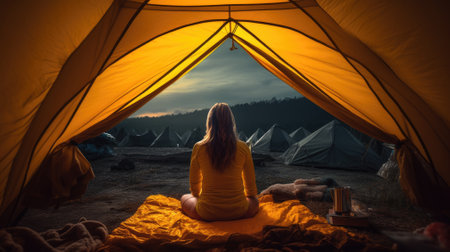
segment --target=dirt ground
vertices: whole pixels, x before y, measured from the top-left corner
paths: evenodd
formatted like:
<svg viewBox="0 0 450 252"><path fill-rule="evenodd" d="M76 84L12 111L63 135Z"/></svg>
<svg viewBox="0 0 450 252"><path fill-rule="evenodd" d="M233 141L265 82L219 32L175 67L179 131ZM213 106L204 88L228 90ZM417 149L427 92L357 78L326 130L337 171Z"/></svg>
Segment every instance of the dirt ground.
<svg viewBox="0 0 450 252"><path fill-rule="evenodd" d="M36 209L29 209L18 225L30 227L38 231L42 231L53 228L59 228L70 222L75 223L82 217L102 221L110 231L117 227L120 223L133 214L146 197L152 194L161 194L176 198L189 191L189 161L191 150L186 148L156 148L134 147L116 147L116 156L93 161L92 165L96 176L90 183L85 194L82 199L65 203L57 209L40 210ZM340 185L349 186L353 189L352 198L360 202L360 206L369 212L371 228L348 228L353 231L369 235L375 241L389 246L393 243L379 231L413 231L430 223L433 219L430 214L410 204L401 190L398 183L390 183L373 173L313 168L296 166L287 166L276 160L259 163L255 165L257 188L261 191L274 183L290 183L299 178L330 177L336 180ZM313 212L324 217L333 204L328 202L312 202L303 202ZM124 158L131 160L135 165L135 169L126 171L111 171L111 166L116 165Z"/></svg>

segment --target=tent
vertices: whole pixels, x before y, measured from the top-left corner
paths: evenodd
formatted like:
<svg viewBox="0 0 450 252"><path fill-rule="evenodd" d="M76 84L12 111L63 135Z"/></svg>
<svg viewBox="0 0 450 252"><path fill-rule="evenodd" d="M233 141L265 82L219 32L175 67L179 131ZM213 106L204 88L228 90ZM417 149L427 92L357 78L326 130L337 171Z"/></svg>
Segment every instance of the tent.
<svg viewBox="0 0 450 252"><path fill-rule="evenodd" d="M182 134L180 138L181 138L181 142L184 143L186 142L187 138L191 135L192 131L193 130L188 130Z"/></svg>
<svg viewBox="0 0 450 252"><path fill-rule="evenodd" d="M343 124L335 120L333 120L300 141L292 145L283 155L283 159L285 164L330 168L336 168L358 170L378 171L383 162L379 156L372 150L368 147L365 147L351 132L347 130Z"/></svg>
<svg viewBox="0 0 450 252"><path fill-rule="evenodd" d="M147 147L151 145L156 138L156 134L151 130L149 130L143 134L139 135L127 135L119 144L119 146L124 147L139 146L143 147Z"/></svg>
<svg viewBox="0 0 450 252"><path fill-rule="evenodd" d="M173 0L132 1L118 0L74 0L60 1L44 0L40 1L5 1L0 10L0 48L2 57L0 71L1 94L0 117L0 214L21 199L30 180L50 176L35 176L40 172L52 173L61 168L57 163L63 160L82 160L73 143L80 143L116 125L165 89L198 64L227 39L235 41L264 67L307 98L343 122L381 141L396 144L402 185L409 197L416 203L437 209L443 209L442 202L449 202L450 168L450 112L450 84L450 52L447 48L450 43L450 2L409 0L406 6L402 1L310 0L240 0L185 1ZM78 162L73 166L84 172L91 171L88 162ZM53 181L36 181L35 185L52 184ZM65 198L56 192L45 197Z"/></svg>
<svg viewBox="0 0 450 252"><path fill-rule="evenodd" d="M259 128L247 139L246 143L250 145L251 146L253 146L259 139L263 134L264 136L264 131L263 131Z"/></svg>
<svg viewBox="0 0 450 252"><path fill-rule="evenodd" d="M138 131L135 129L133 128L129 130L129 135L133 135L134 136L139 135Z"/></svg>
<svg viewBox="0 0 450 252"><path fill-rule="evenodd" d="M104 132L97 136L93 138L87 140L77 145L80 150L83 154L88 160L93 160L102 158L107 157L114 156L115 154L114 149L113 151L114 146L117 146L117 142L116 138L112 135Z"/></svg>
<svg viewBox="0 0 450 252"><path fill-rule="evenodd" d="M246 136L245 132L241 131L238 133L238 138L243 141L247 141L248 137Z"/></svg>
<svg viewBox="0 0 450 252"><path fill-rule="evenodd" d="M189 132L189 134L184 141L182 141L184 147L187 147L192 148L198 141L202 140L204 135L201 131L200 128L195 128L195 129Z"/></svg>
<svg viewBox="0 0 450 252"><path fill-rule="evenodd" d="M116 131L115 135L114 135L117 140L120 141L121 141L129 135L129 134L126 129L122 127L121 129L120 127L120 129Z"/></svg>
<svg viewBox="0 0 450 252"><path fill-rule="evenodd" d="M118 144L118 146L123 147L127 147L136 146L134 142L135 139L132 139L132 137L136 137L137 136L132 136L128 135L124 137Z"/></svg>
<svg viewBox="0 0 450 252"><path fill-rule="evenodd" d="M115 156L116 154L112 146L108 145L97 145L89 143L82 143L78 144L78 147L85 157L89 160L94 160L103 158L108 157Z"/></svg>
<svg viewBox="0 0 450 252"><path fill-rule="evenodd" d="M310 132L302 127L300 127L288 135L296 142L301 140L305 137L310 134Z"/></svg>
<svg viewBox="0 0 450 252"><path fill-rule="evenodd" d="M294 142L290 137L281 127L275 124L252 146L252 151L259 153L272 152L283 152L288 149L290 145L294 143Z"/></svg>
<svg viewBox="0 0 450 252"><path fill-rule="evenodd" d="M104 132L99 135L93 138L87 140L82 143L86 143L98 145L104 145L117 146L117 141L115 137L108 133Z"/></svg>
<svg viewBox="0 0 450 252"><path fill-rule="evenodd" d="M111 129L107 131L107 133L113 135L111 136L116 136L119 130L119 128L115 127L113 128L111 128Z"/></svg>
<svg viewBox="0 0 450 252"><path fill-rule="evenodd" d="M175 132L170 129L170 127L166 127L156 138L151 144L151 147L181 147L182 145L181 139L179 135Z"/></svg>

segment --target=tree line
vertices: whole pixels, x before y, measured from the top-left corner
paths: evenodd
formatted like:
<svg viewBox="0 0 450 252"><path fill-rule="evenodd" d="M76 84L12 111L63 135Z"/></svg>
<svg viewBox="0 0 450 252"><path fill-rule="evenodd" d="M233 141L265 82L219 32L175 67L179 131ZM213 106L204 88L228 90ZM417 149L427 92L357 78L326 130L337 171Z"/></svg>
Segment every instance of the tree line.
<svg viewBox="0 0 450 252"><path fill-rule="evenodd" d="M269 129L275 122L289 133L293 131L299 127L303 127L311 132L314 131L335 118L331 115L305 98L300 97L298 98L290 98L265 100L261 101L239 104L231 106L236 122L238 132L242 131L248 136L254 132L258 127L265 131ZM115 127L119 128L123 127L129 131L133 129L137 132L143 132L148 129L151 129L158 133L168 126L180 134L197 127L205 131L205 124L207 115L209 108L205 108L189 112L168 115L157 117L148 117L128 118Z"/></svg>

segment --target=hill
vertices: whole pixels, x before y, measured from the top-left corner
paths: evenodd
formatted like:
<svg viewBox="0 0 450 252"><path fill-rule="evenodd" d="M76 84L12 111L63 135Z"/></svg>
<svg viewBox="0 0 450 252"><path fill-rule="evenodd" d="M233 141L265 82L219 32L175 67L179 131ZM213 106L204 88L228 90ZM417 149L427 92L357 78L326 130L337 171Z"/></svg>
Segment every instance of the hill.
<svg viewBox="0 0 450 252"><path fill-rule="evenodd" d="M275 122L287 131L290 132L301 126L312 132L335 118L305 98L300 98L287 98L280 100L275 99L234 105L231 108L235 116L238 131L244 131L248 136L258 128L268 130ZM151 117L129 118L117 125L118 128L123 127L129 130L134 129L138 132L142 132L148 129L152 129L159 133L168 125L177 132L181 133L199 126L204 131L206 118L209 108L207 108L185 113L161 116L162 117Z"/></svg>

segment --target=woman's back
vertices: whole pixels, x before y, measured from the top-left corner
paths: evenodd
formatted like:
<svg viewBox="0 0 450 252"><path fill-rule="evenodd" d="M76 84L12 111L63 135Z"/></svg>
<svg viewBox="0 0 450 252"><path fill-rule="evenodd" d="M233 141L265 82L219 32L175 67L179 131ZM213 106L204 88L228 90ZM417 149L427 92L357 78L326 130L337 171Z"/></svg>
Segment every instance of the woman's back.
<svg viewBox="0 0 450 252"><path fill-rule="evenodd" d="M190 170L190 184L191 194L184 194L181 199L182 209L185 213L193 218L208 220L224 220L253 217L257 212L259 204L256 198L257 191L256 187L254 169L251 153L247 145L243 142L237 139L235 122L234 117L230 108L227 103L217 103L209 110L206 122L206 133L203 139L195 145L192 152Z"/></svg>
<svg viewBox="0 0 450 252"><path fill-rule="evenodd" d="M213 167L206 144L198 143L194 146L191 161L190 176L191 194L199 198L196 208L197 212L202 218L207 220L234 219L242 217L246 213L248 206L247 197L255 196L257 193L253 163L251 153L247 145L241 141L236 141L236 152L231 163L221 171Z"/></svg>

